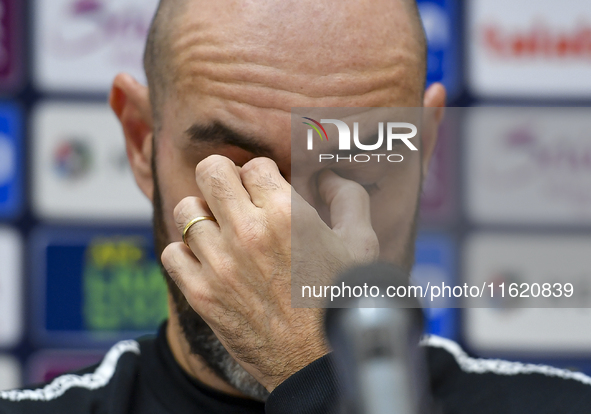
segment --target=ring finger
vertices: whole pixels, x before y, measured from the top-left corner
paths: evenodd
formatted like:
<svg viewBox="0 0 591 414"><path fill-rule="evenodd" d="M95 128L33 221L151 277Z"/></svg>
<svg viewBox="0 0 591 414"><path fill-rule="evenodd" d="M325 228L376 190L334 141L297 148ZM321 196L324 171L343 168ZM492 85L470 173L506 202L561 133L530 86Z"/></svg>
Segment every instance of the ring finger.
<svg viewBox="0 0 591 414"><path fill-rule="evenodd" d="M175 222L178 230L185 242L200 262L207 262L210 255L214 252L219 250L219 246L221 235L219 226L204 200L197 197L186 197L175 207L174 214Z"/></svg>

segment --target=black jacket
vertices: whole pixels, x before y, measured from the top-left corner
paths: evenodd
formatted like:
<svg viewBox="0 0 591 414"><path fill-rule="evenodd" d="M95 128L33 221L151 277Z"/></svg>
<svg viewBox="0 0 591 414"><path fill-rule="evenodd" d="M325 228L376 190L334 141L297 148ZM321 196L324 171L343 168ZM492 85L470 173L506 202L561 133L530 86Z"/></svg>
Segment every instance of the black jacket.
<svg viewBox="0 0 591 414"><path fill-rule="evenodd" d="M167 343L163 325L156 337L121 342L112 347L101 363L78 372L58 377L49 383L21 390L0 392L0 413L5 414L185 414L327 414L334 407L337 396L333 366L330 355L317 360L289 378L272 392L266 404L220 393L196 381L187 375L175 361ZM423 340L426 348L433 393L440 403L444 413L512 414L591 413L591 378L581 374L545 366L515 363L499 360L471 359L454 341L432 336Z"/></svg>

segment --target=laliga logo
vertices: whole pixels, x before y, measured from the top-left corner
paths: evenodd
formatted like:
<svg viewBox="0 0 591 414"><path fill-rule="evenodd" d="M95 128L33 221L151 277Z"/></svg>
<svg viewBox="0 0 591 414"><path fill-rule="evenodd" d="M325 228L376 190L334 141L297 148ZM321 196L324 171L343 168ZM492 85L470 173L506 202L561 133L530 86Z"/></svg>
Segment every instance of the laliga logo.
<svg viewBox="0 0 591 414"><path fill-rule="evenodd" d="M313 150L313 132L316 131L320 137L321 141L328 140L328 136L322 124L330 123L335 125L339 132L339 150L351 150L351 134L349 126L343 121L335 119L322 119L318 122L312 118L304 117L303 118L314 123L302 122L312 128L307 130L307 150ZM400 140L412 151L419 150L409 140L417 135L417 127L411 123L397 122L388 122L386 128L387 151L392 151L394 140ZM333 154L319 154L319 161L336 159L336 161L345 160L359 162L369 162L371 158L376 156L378 163L383 156L390 162L402 162L403 156L399 154L360 154L345 156L341 156ZM384 142L384 122L378 123L378 138L376 144L362 144L359 139L359 129L358 122L354 122L353 140L354 144L359 150L366 151L375 151L381 148ZM394 133L393 129L407 129L411 131L407 133Z"/></svg>

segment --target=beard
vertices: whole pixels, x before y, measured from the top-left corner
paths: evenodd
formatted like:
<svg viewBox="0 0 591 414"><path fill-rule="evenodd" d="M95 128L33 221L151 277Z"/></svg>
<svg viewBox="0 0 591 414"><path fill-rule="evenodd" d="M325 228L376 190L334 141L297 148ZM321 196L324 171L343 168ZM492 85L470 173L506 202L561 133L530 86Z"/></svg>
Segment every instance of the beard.
<svg viewBox="0 0 591 414"><path fill-rule="evenodd" d="M207 323L192 308L176 284L163 267L160 258L163 251L170 241L164 220L161 195L159 189L155 161L153 156L152 163L154 182L153 207L154 211L153 222L154 240L156 256L173 300L179 323L184 336L190 347L191 353L201 357L208 368L221 379L245 395L255 400L264 401L268 398L269 392L231 356L221 343Z"/></svg>

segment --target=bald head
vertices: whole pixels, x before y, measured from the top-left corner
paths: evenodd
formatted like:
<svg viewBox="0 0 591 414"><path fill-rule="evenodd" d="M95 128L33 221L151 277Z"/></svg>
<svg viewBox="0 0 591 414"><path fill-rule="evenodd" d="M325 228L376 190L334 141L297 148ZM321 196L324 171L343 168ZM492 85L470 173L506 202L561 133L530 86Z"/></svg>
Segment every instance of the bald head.
<svg viewBox="0 0 591 414"><path fill-rule="evenodd" d="M212 88L216 94L233 99L235 94L219 86L239 88L250 97L252 105L274 105L287 111L292 106L415 106L420 103L424 87L426 68L426 43L415 0L357 0L345 2L337 0L222 0L214 2L203 0L162 0L151 26L145 50L144 63L155 120L158 125L162 105L169 98L182 99L183 94L191 90L207 93ZM371 99L352 99L348 105L334 98L345 97L358 98L397 89L393 95L404 95L408 98L379 104ZM280 91L275 94L265 93L265 88Z"/></svg>

